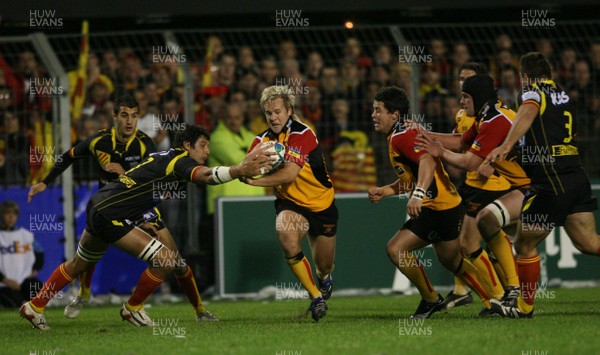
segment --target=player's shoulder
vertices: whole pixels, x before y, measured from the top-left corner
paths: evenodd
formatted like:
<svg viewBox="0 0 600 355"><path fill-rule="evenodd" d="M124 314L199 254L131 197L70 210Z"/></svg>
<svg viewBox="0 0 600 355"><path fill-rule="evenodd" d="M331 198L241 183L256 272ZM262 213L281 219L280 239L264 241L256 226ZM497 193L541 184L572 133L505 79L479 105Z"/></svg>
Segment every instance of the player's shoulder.
<svg viewBox="0 0 600 355"><path fill-rule="evenodd" d="M144 141L152 140L146 133L141 130L137 129L136 134L137 135L135 135L137 139Z"/></svg>
<svg viewBox="0 0 600 355"><path fill-rule="evenodd" d="M503 103L499 100L494 103L495 104L486 103L481 112L480 115L481 124L488 124L497 120L506 120L511 121L514 116L514 112Z"/></svg>
<svg viewBox="0 0 600 355"><path fill-rule="evenodd" d="M313 134L314 136L314 133L310 127L306 124L296 119L291 119L289 123L288 124L288 128L290 131L290 135L295 134Z"/></svg>

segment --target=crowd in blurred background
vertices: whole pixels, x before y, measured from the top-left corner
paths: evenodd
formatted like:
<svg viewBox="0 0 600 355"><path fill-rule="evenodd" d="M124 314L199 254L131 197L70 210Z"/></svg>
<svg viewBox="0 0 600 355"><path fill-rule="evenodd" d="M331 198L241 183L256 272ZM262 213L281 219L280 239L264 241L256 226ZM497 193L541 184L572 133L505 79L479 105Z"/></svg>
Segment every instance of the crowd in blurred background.
<svg viewBox="0 0 600 355"><path fill-rule="evenodd" d="M399 60L397 47L387 44L363 46L358 38L348 36L337 58L325 57L305 43L283 40L272 53L261 50L259 54L250 46L232 47L216 36L208 36L199 61L187 60L185 64L192 74L194 89L193 120L211 131L235 114L240 120L240 125L225 125L239 132L242 127L255 135L268 127L258 103L261 91L269 85L280 84L291 86L297 95L295 114L314 128L327 156L330 170L338 191L363 191L377 183L377 167L389 164L374 153L370 118L375 91L384 86L395 85L412 92L411 71L419 70L421 81L418 88L420 111L434 131L452 131L455 113L460 109L460 91L457 78L459 66L471 60L484 61L495 80L500 98L514 109L520 87L519 58L523 53L516 53L508 35L502 34L495 38L495 52L481 60L482 53L475 55L467 42L448 42L441 39L431 39L425 51L428 59L414 65ZM184 69L182 63L157 62L151 47L144 51L124 47L100 51L91 50L87 67L86 99L81 116L72 118L72 143L84 140L100 129L110 129L112 108L111 95L120 90L130 92L139 103L140 115L138 127L156 141L159 150L168 149L174 137L176 123L183 123ZM3 185L27 185L40 181L44 173L42 153L37 147L48 146L52 140L51 113L54 105L52 96L30 90L31 85L58 85L54 82L40 83L31 80L49 77L40 60L33 51L25 50L10 59L0 56L0 113L3 123L0 127L0 178ZM587 52L581 53L570 47L556 48L550 39L542 38L531 49L543 52L553 64L555 81L564 88L576 105L577 135L586 168L591 177L600 177L597 150L592 147L600 133L600 42L590 41ZM85 161L75 166L75 181L95 181L97 175L93 162ZM75 79L74 71L69 73L72 84Z"/></svg>

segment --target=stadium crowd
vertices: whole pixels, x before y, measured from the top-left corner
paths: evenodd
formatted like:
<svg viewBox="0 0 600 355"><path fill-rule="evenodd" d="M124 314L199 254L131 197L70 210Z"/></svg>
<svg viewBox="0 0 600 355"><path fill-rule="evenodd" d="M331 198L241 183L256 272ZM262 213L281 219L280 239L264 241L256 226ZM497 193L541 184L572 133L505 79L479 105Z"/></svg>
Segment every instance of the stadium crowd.
<svg viewBox="0 0 600 355"><path fill-rule="evenodd" d="M472 54L468 43L432 39L424 52L430 54L425 61L411 65L399 60L396 47L386 44L364 47L356 36L347 38L337 58L327 58L306 44L283 39L275 52L260 56L251 46L231 47L215 35L206 39L203 60L178 63L176 57L156 57L149 48L144 52L127 47L91 51L88 60L86 98L81 116L72 118L72 143L83 140L98 130L111 127L112 94L120 90L132 93L141 107L138 128L154 139L159 150L168 149L183 118L184 77L182 64L189 65L193 77L194 95L193 115L195 123L205 126L210 132L232 112L242 110L245 125L251 132L258 133L268 127L258 104L259 93L267 86L277 84L291 86L298 97L295 114L315 129L318 137L325 150L337 191L365 191L377 182L376 168L388 164L373 151L370 116L374 94L381 86L394 85L411 92L411 71L419 70L421 81L418 89L420 106L424 121L431 123L433 131L449 132L453 127L455 114L460 107L457 68L468 61L483 59ZM52 146L51 113L55 91L32 90L32 86L58 85L51 80L39 80L48 76L44 67L33 51L23 50L11 61L0 56L0 113L3 123L0 129L0 175L3 185L25 185L38 182L44 175L45 152L39 147ZM591 177L599 176L597 150L592 149L600 130L600 42L590 42L586 53L580 53L571 47L557 48L550 39L542 38L535 43L535 49L543 53L552 63L556 82L563 87L575 101L578 124L578 137L586 170ZM518 57L509 36L502 33L495 38L495 51L486 59L500 98L514 107L520 87ZM75 181L95 181L94 165L88 160L75 164ZM68 73L74 89L75 71Z"/></svg>

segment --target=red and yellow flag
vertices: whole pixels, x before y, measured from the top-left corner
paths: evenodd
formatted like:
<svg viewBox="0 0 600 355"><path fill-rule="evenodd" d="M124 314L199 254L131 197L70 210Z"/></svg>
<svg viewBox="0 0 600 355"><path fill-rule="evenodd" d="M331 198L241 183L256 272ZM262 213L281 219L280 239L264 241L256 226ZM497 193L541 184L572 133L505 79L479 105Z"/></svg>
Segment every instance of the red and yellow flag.
<svg viewBox="0 0 600 355"><path fill-rule="evenodd" d="M72 118L75 122L80 118L85 101L87 82L87 70L89 54L89 28L88 21L84 20L82 24L82 35L80 49L79 63L76 75L77 75L75 86L71 90L71 108Z"/></svg>

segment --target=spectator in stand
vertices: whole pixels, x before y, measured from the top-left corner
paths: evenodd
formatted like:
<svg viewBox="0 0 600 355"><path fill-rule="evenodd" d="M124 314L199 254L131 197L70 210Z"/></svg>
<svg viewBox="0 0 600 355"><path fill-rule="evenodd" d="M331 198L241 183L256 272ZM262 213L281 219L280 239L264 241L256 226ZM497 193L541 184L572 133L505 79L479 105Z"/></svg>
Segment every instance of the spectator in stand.
<svg viewBox="0 0 600 355"><path fill-rule="evenodd" d="M260 72L260 81L267 85L275 85L276 79L279 75L279 68L278 70L277 62L273 57L269 56L270 57L265 58L261 61Z"/></svg>
<svg viewBox="0 0 600 355"><path fill-rule="evenodd" d="M591 65L591 75L594 89L600 91L600 41L596 41L591 43L589 51L589 57Z"/></svg>
<svg viewBox="0 0 600 355"><path fill-rule="evenodd" d="M358 63L352 59L344 59L341 64L340 86L342 95L346 98L350 106L349 117L350 120L355 123L364 121L364 117L360 117L364 93L363 92L360 70Z"/></svg>
<svg viewBox="0 0 600 355"><path fill-rule="evenodd" d="M465 64L471 60L470 56L470 52L467 44L461 41L457 43L453 46L452 61L452 65L456 72L461 65ZM459 74L455 72L455 78L452 79L455 81Z"/></svg>
<svg viewBox="0 0 600 355"><path fill-rule="evenodd" d="M546 38L539 38L536 42L535 47L536 45L536 51L542 53L552 66L553 67L555 68L557 63L557 59L555 56L554 48L550 39Z"/></svg>
<svg viewBox="0 0 600 355"><path fill-rule="evenodd" d="M560 59L557 68L558 73L557 82L563 86L561 87L567 87L571 85L574 79L575 64L577 60L577 55L574 49L570 47L567 47L560 52Z"/></svg>
<svg viewBox="0 0 600 355"><path fill-rule="evenodd" d="M339 97L341 94L337 68L329 66L327 66L322 69L319 82L319 87L321 95L321 99L323 112L322 121L331 122L334 120L331 116L331 104L335 98Z"/></svg>
<svg viewBox="0 0 600 355"><path fill-rule="evenodd" d="M409 65L402 63L395 63L392 69L391 78L392 84L397 86L403 89L407 92L411 92L412 88L411 72L411 68ZM372 102L369 104L371 108L372 113Z"/></svg>
<svg viewBox="0 0 600 355"><path fill-rule="evenodd" d="M519 82L517 81L519 77L517 70L513 65L507 65L503 66L501 70L500 83L497 90L498 98L513 110L517 110L517 105L516 101L519 93Z"/></svg>
<svg viewBox="0 0 600 355"><path fill-rule="evenodd" d="M10 101L9 107L11 105L17 107L22 103L25 92L25 84L21 76L18 72L17 69L7 63L0 54L0 86L9 88L12 92L9 97ZM6 96L2 96L0 99L2 100L6 100Z"/></svg>
<svg viewBox="0 0 600 355"><path fill-rule="evenodd" d="M287 79L292 78L300 77L301 75L300 70L300 66L297 60L295 59L290 58L286 58L286 59L281 60L281 73L283 77Z"/></svg>
<svg viewBox="0 0 600 355"><path fill-rule="evenodd" d="M381 64L385 65L390 66L394 63L393 62L392 52L389 46L385 44L380 44L378 46L373 59L373 63L376 65Z"/></svg>
<svg viewBox="0 0 600 355"><path fill-rule="evenodd" d="M26 49L18 54L17 70L21 77L21 81L23 84L25 94L24 99L24 104L27 109L37 108L48 111L52 108L52 97L45 95L38 95L30 92L31 80L46 78L47 74L44 68L38 61L34 53Z"/></svg>
<svg viewBox="0 0 600 355"><path fill-rule="evenodd" d="M120 83L119 70L119 62L115 53L113 50L107 50L103 52L102 56L101 73L105 75L115 83Z"/></svg>
<svg viewBox="0 0 600 355"><path fill-rule="evenodd" d="M218 60L218 73L216 83L214 83L214 86L224 86L229 88L235 83L236 77L235 78L236 61L235 57L229 53L222 53Z"/></svg>
<svg viewBox="0 0 600 355"><path fill-rule="evenodd" d="M243 46L238 49L238 58L237 62L238 62L236 71L237 77L242 77L245 72L251 71L256 72L258 69L256 61L254 57L253 51L250 46Z"/></svg>
<svg viewBox="0 0 600 355"><path fill-rule="evenodd" d="M504 65L512 65L519 70L519 65L520 65L518 56L515 55L511 38L506 34L500 34L496 39L496 48L495 52L490 61L489 71L493 78L500 78L500 68Z"/></svg>
<svg viewBox="0 0 600 355"><path fill-rule="evenodd" d="M314 127L319 127L321 121L323 117L323 108L321 103L321 99L322 95L318 86L313 85L308 87L308 92L307 96L301 103L301 111L304 118L310 122ZM318 135L318 128L317 132Z"/></svg>
<svg viewBox="0 0 600 355"><path fill-rule="evenodd" d="M371 74L370 81L378 84L381 86L389 86L391 77L390 72L390 68L388 65L380 64L375 64L371 69Z"/></svg>
<svg viewBox="0 0 600 355"><path fill-rule="evenodd" d="M280 42L280 45L278 51L278 58L280 62L285 60L288 59L297 59L297 51L295 43L291 40L284 40Z"/></svg>
<svg viewBox="0 0 600 355"><path fill-rule="evenodd" d="M436 91L440 94L445 95L447 94L447 90L442 87L440 73L436 70L434 66L429 66L424 70L422 77L422 83L419 92L419 97L424 98L431 92Z"/></svg>
<svg viewBox="0 0 600 355"><path fill-rule="evenodd" d="M23 130L21 130L18 116L14 112L4 110L2 120L4 128L0 133L0 177L3 186L12 185L24 185L28 183L29 179L30 158L29 157L31 144L31 140Z"/></svg>
<svg viewBox="0 0 600 355"><path fill-rule="evenodd" d="M170 71L168 65L156 65L152 67L152 80L156 85L158 94L162 96L165 93L170 91L173 87L174 82Z"/></svg>
<svg viewBox="0 0 600 355"><path fill-rule="evenodd" d="M352 120L350 110L351 108L349 102L344 98L337 98L332 103L331 111L333 121L320 121L322 122L321 126L317 129L319 140L324 150L328 151L333 148L334 145L337 140L339 133L344 130L349 131L357 130L358 126L356 122Z"/></svg>
<svg viewBox="0 0 600 355"><path fill-rule="evenodd" d="M19 213L19 206L15 202L7 200L0 203L0 247L2 251L0 255L0 306L18 308L23 302L28 301L42 288L43 283L35 277L44 265L44 251L42 247L35 239L33 233L17 225Z"/></svg>
<svg viewBox="0 0 600 355"><path fill-rule="evenodd" d="M307 58L306 72L305 77L309 80L313 81L317 81L322 70L324 65L323 58L319 52L314 51L310 52Z"/></svg>
<svg viewBox="0 0 600 355"><path fill-rule="evenodd" d="M582 136L589 137L593 132L595 124L595 118L593 115L592 104L593 106L594 88L591 79L591 75L589 65L586 60L578 60L575 64L574 81L566 90L570 98L574 101L575 111L574 115L577 117L578 121L578 137Z"/></svg>
<svg viewBox="0 0 600 355"><path fill-rule="evenodd" d="M430 64L429 62L427 66L432 68L439 73L440 78L440 82L442 86L447 87L447 85L453 78L449 77L451 72L450 68L450 64L447 58L447 51L446 46L443 40L439 39L432 39L429 43L429 52L431 55L432 60Z"/></svg>
<svg viewBox="0 0 600 355"><path fill-rule="evenodd" d="M0 112L11 109L13 101L14 93L9 87L2 85L0 85Z"/></svg>
<svg viewBox="0 0 600 355"><path fill-rule="evenodd" d="M210 153L208 162L208 166L225 166L234 161L238 163L243 160L255 136L255 134L247 129L243 124L244 120L244 112L237 104L230 104L226 106L226 113L223 119L218 122L215 130L211 133L210 148ZM255 188L237 180L227 184L207 186L207 211L209 215L214 214L216 198L222 196L244 196L251 195L253 196L266 194L264 188Z"/></svg>
<svg viewBox="0 0 600 355"><path fill-rule="evenodd" d="M142 87L142 84L145 78L145 72L142 67L140 59L132 52L130 54L127 50L122 50L120 57L122 58L120 67L122 73L120 82L124 90L128 91L132 91L138 88Z"/></svg>
<svg viewBox="0 0 600 355"><path fill-rule="evenodd" d="M453 95L448 95L443 98L443 114L444 118L443 119L445 127L451 127L453 128L456 124L455 118L456 114L461 108L460 102L459 98ZM451 132L452 129L449 130L444 132Z"/></svg>
<svg viewBox="0 0 600 355"><path fill-rule="evenodd" d="M343 61L347 62L356 63L359 71L358 73L361 80L365 78L368 71L372 65L372 59L363 53L363 50L360 41L355 37L350 37L346 39L345 46L343 52L344 56Z"/></svg>
<svg viewBox="0 0 600 355"><path fill-rule="evenodd" d="M242 72L237 85L237 90L245 95L245 99L256 100L256 94L259 82L259 78L258 73L254 70L248 70Z"/></svg>
<svg viewBox="0 0 600 355"><path fill-rule="evenodd" d="M454 124L453 122L449 122L448 120L444 118L443 103L443 97L446 95L437 90L433 90L428 93L424 98L425 106L425 121L433 123L433 131L440 132L450 132Z"/></svg>

